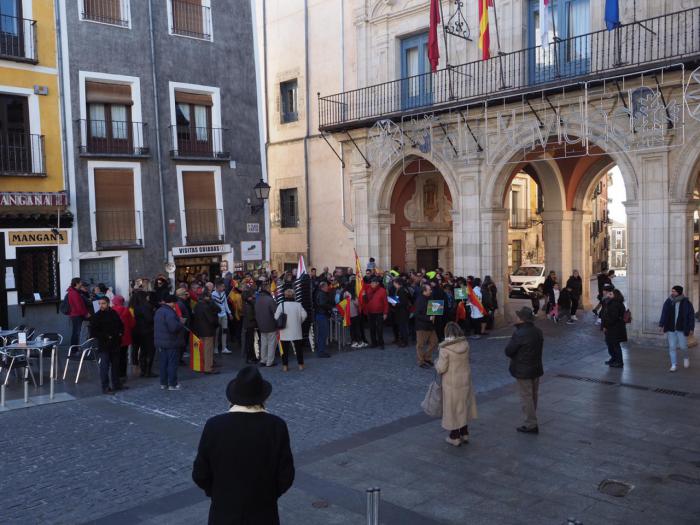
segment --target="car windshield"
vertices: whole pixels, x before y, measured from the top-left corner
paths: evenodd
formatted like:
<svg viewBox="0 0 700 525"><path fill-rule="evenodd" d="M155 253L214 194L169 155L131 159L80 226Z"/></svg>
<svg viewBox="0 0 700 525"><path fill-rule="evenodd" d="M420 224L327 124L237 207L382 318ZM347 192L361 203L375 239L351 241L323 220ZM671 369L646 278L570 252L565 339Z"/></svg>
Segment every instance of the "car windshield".
<svg viewBox="0 0 700 525"><path fill-rule="evenodd" d="M513 274L515 276L520 276L537 277L541 276L542 269L540 267L528 266L522 266L516 270Z"/></svg>

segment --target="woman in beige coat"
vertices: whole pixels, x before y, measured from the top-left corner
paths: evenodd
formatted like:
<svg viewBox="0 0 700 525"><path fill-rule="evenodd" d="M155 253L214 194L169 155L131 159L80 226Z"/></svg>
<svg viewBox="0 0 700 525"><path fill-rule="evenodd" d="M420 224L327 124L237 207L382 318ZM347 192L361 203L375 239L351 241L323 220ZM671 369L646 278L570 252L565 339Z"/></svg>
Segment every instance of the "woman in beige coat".
<svg viewBox="0 0 700 525"><path fill-rule="evenodd" d="M477 418L477 407L472 383L469 356L469 345L459 325L453 322L446 324L445 333L445 340L439 345L439 358L435 366L436 370L442 377L443 412L442 421L443 428L451 432L445 441L454 446L458 446L469 441L468 430L468 422Z"/></svg>

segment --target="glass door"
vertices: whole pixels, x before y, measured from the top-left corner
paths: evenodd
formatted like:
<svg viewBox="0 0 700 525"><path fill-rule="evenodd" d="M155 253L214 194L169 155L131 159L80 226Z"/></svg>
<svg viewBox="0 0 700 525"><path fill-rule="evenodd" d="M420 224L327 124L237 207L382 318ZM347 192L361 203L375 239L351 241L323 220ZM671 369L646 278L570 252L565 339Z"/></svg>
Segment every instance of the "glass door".
<svg viewBox="0 0 700 525"><path fill-rule="evenodd" d="M24 46L22 34L22 25L21 0L0 0L0 55L19 57L24 57Z"/></svg>
<svg viewBox="0 0 700 525"><path fill-rule="evenodd" d="M428 53L428 32L401 40L401 76L402 80L401 89L402 110L410 109L432 104L432 83Z"/></svg>

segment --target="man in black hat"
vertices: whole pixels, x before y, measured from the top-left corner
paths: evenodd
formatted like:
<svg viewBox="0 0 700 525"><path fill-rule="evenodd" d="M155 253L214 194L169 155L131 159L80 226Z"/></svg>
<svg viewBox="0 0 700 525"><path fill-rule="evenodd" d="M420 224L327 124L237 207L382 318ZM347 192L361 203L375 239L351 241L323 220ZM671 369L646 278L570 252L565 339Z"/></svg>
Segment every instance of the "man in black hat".
<svg viewBox="0 0 700 525"><path fill-rule="evenodd" d="M272 389L271 384L263 379L258 369L253 366L246 366L227 386L226 394L231 406L228 413L212 417L206 422L200 441L197 456L194 462L192 475L194 482L212 499L209 514L209 524L225 524L230 525L255 524L276 525L280 523L277 504L277 499L292 486L295 473L287 426L282 419L267 412L263 406Z"/></svg>
<svg viewBox="0 0 700 525"><path fill-rule="evenodd" d="M510 358L510 373L517 381L522 407L525 417L524 425L516 428L518 432L538 434L538 424L536 416L538 397L539 378L543 375L542 353L543 347L543 332L534 325L534 314L530 307L525 306L516 312L518 320L515 331L512 336L510 341L505 350L506 356Z"/></svg>

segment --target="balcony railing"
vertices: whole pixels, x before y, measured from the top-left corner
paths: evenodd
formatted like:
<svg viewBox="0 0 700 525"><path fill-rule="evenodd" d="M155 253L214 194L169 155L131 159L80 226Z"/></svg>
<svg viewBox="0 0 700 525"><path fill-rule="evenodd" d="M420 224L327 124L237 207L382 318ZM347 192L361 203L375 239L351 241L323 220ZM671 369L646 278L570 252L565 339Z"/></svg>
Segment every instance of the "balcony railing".
<svg viewBox="0 0 700 525"><path fill-rule="evenodd" d="M171 156L175 158L184 158L208 160L212 159L227 160L230 158L230 153L225 146L228 130L221 128L201 127L179 126L170 126Z"/></svg>
<svg viewBox="0 0 700 525"><path fill-rule="evenodd" d="M539 218L533 210L527 209L511 209L509 215L509 229L528 229L536 225Z"/></svg>
<svg viewBox="0 0 700 525"><path fill-rule="evenodd" d="M183 36L207 40L212 40L212 32L211 9L200 2L195 2L191 0L172 0L172 20L171 33Z"/></svg>
<svg viewBox="0 0 700 525"><path fill-rule="evenodd" d="M138 122L91 120L78 120L80 126L81 136L81 142L79 149L81 155L110 156L118 156L129 157L150 155L150 150L148 144L148 132L147 124Z"/></svg>
<svg viewBox="0 0 700 525"><path fill-rule="evenodd" d="M223 210L219 209L186 209L184 212L186 224L186 244L192 244L214 243L223 241Z"/></svg>
<svg viewBox="0 0 700 525"><path fill-rule="evenodd" d="M15 133L10 132L6 133L0 133L0 175L23 176L46 176L44 149L44 136L18 132Z"/></svg>
<svg viewBox="0 0 700 525"><path fill-rule="evenodd" d="M36 21L0 14L0 58L3 58L25 62L38 63L36 32Z"/></svg>
<svg viewBox="0 0 700 525"><path fill-rule="evenodd" d="M129 6L130 2L127 0L82 0L82 19L97 22L125 27L129 27Z"/></svg>
<svg viewBox="0 0 700 525"><path fill-rule="evenodd" d="M129 210L99 210L94 212L95 216L96 248L101 250L141 247L143 242L141 211Z"/></svg>
<svg viewBox="0 0 700 525"><path fill-rule="evenodd" d="M361 127L380 118L398 117L405 112L415 112L422 109L439 110L496 96L513 95L533 88L544 89L549 86L569 83L573 80L600 77L606 74L641 70L654 64L697 61L700 57L700 6L624 25L612 31L603 30L553 42L546 46L537 46L499 55L487 60L476 61L419 75L319 98L319 126L321 130L330 131Z"/></svg>

